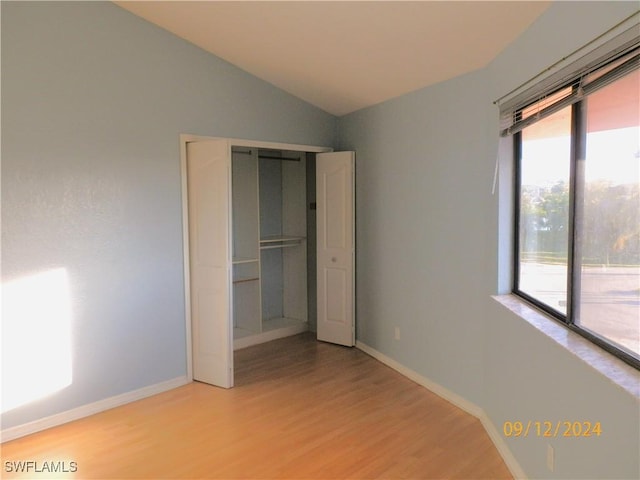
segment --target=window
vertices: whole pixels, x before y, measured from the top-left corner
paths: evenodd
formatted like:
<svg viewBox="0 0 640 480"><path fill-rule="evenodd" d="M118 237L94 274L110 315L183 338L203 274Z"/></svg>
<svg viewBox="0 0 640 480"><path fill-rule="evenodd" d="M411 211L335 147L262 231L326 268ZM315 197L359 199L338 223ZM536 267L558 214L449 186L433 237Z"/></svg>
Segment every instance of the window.
<svg viewBox="0 0 640 480"><path fill-rule="evenodd" d="M513 135L516 165L514 292L547 312L568 326L636 367L640 366L640 48L636 38L633 45L575 75L571 79L511 110L511 125L502 134Z"/></svg>

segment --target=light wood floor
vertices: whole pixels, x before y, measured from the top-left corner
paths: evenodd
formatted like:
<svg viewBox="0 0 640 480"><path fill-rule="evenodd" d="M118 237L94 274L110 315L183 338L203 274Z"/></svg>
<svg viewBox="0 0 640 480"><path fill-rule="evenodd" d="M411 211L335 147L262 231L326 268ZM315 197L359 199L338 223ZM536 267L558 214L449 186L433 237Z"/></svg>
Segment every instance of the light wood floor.
<svg viewBox="0 0 640 480"><path fill-rule="evenodd" d="M78 462L75 478L90 479L163 478L294 479L398 479L445 478L494 479L511 478L508 470L478 420L402 376L358 350L316 342L308 333L236 351L236 389L226 390L195 382L177 389L20 439L2 445L2 478L66 478L49 474L30 474L23 477L5 472L5 462L21 460Z"/></svg>

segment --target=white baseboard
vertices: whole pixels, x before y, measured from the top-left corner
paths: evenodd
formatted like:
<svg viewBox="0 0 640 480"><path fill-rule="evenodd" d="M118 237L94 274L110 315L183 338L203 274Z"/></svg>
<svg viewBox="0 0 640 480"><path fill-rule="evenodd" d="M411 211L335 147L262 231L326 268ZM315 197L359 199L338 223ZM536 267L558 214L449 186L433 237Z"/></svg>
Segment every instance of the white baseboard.
<svg viewBox="0 0 640 480"><path fill-rule="evenodd" d="M515 457L507 445L502 435L488 416L483 410L482 415L478 417L497 450L500 454L511 473L515 479L521 479L526 480L527 476Z"/></svg>
<svg viewBox="0 0 640 480"><path fill-rule="evenodd" d="M515 479L527 479L526 475L499 432L486 413L481 407L410 369L362 342L356 340L356 347L365 353L378 360L404 376L479 419L486 431L511 473Z"/></svg>
<svg viewBox="0 0 640 480"><path fill-rule="evenodd" d="M118 406L138 400L176 388L189 383L187 376L183 376L162 382L91 403L40 419L28 423L5 429L0 432L0 444L9 441L56 426L95 414Z"/></svg>

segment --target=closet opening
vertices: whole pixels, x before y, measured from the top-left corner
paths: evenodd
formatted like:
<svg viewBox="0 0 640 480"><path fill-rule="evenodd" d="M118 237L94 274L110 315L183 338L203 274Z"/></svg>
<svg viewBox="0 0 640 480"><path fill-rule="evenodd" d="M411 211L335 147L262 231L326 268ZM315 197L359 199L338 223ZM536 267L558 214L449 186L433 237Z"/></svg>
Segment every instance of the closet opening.
<svg viewBox="0 0 640 480"><path fill-rule="evenodd" d="M298 151L232 146L231 151L231 190L232 256L233 340L234 350L307 331L316 331L316 244L315 153Z"/></svg>
<svg viewBox="0 0 640 480"><path fill-rule="evenodd" d="M186 347L189 378L225 388L232 388L234 379L233 350L308 331L315 332L318 340L348 346L355 344L355 151L333 152L330 148L233 139L181 135L181 165L183 177L183 216L185 291Z"/></svg>

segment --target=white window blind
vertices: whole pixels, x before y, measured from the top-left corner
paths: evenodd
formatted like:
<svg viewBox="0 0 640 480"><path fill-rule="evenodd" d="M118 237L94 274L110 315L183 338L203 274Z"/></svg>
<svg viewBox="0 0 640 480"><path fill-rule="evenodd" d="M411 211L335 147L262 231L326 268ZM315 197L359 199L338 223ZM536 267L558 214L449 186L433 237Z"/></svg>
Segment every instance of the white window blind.
<svg viewBox="0 0 640 480"><path fill-rule="evenodd" d="M519 88L495 102L500 108L500 135L504 137L509 136L578 101L611 83L634 70L640 68L640 27L638 23L640 15L635 14L617 27L618 32L615 37L597 46L588 45L570 55L575 60L568 62L566 58L552 66Z"/></svg>

